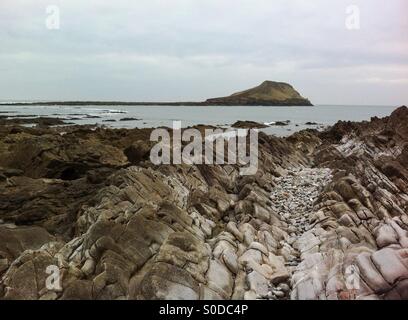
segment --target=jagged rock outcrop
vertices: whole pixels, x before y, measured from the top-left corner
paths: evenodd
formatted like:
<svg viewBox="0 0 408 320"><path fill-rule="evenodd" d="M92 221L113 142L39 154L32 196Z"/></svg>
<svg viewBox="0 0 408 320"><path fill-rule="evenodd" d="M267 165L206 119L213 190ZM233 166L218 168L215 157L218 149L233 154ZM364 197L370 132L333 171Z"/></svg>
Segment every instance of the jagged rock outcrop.
<svg viewBox="0 0 408 320"><path fill-rule="evenodd" d="M302 262L298 266L292 279L292 299L408 299L408 230L408 209L406 148L408 140L407 128L408 110L405 106L393 112L391 116L383 119L373 118L371 122L359 123L350 123L340 122L323 134L323 143L314 157L320 166L332 168L334 177L321 194L315 207L316 211L309 218L314 224L296 243L301 248Z"/></svg>
<svg viewBox="0 0 408 320"><path fill-rule="evenodd" d="M408 196L407 191L408 137L406 128L408 109L402 106L389 117L362 123L339 123L324 133L311 130L299 132L285 139L259 134L259 170L255 176L240 176L236 165L170 165L154 166L146 159L149 130L115 130L74 127L41 129L14 127L0 127L0 166L0 298L9 299L325 299L408 299ZM61 275L61 288L47 289L48 266L56 266ZM61 175L61 168L82 166L71 180ZM28 144L27 159L22 159L22 151Z"/></svg>

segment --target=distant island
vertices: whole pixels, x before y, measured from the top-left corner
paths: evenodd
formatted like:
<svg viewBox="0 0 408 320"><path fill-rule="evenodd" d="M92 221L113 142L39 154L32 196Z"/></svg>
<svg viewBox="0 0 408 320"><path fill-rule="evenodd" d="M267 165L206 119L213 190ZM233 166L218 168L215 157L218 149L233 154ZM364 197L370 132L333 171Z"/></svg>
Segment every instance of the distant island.
<svg viewBox="0 0 408 320"><path fill-rule="evenodd" d="M268 81L264 81L261 85L247 90L235 93L230 96L218 98L208 99L204 104L217 105L236 105L238 106L247 105L280 106L312 106L311 102L307 99L303 97L289 84L281 82Z"/></svg>
<svg viewBox="0 0 408 320"><path fill-rule="evenodd" d="M212 98L202 102L132 102L110 101L54 101L10 103L0 103L3 107L7 105L20 106L30 105L32 106L39 105L43 106L64 105L71 106L94 105L106 106L109 105L136 106L211 106L293 106L314 106L308 99L301 96L291 85L287 83L266 80L258 86L244 91L238 92L226 97Z"/></svg>

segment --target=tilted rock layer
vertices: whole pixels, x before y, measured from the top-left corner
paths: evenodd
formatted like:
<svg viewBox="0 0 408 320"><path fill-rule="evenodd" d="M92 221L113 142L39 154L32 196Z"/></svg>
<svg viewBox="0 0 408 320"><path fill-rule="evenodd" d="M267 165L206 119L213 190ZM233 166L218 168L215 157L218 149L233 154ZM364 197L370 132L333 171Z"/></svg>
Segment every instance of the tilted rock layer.
<svg viewBox="0 0 408 320"><path fill-rule="evenodd" d="M408 299L408 108L400 107L389 117L361 123L340 122L326 132L304 131L287 138L259 135L259 170L255 176L239 176L239 167L232 165L171 165L153 166L149 161L149 130L119 130L81 127L47 128L0 127L0 299L337 299ZM52 270L59 270L60 278L49 287Z"/></svg>

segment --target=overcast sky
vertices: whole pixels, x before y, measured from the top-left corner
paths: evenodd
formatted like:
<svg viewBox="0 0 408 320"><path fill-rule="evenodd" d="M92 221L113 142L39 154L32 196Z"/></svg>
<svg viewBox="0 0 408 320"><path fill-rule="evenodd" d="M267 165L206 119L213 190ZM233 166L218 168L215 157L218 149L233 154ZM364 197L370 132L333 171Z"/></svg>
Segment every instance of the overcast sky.
<svg viewBox="0 0 408 320"><path fill-rule="evenodd" d="M112 1L90 0L0 0L0 99L169 101L198 100L225 95L257 85L266 79L289 82L303 95L316 104L356 104L399 105L408 103L408 1L402 0L214 0L119 0ZM360 30L346 29L346 8L350 5L357 5L360 11ZM48 30L46 7L56 4L60 11L60 29Z"/></svg>

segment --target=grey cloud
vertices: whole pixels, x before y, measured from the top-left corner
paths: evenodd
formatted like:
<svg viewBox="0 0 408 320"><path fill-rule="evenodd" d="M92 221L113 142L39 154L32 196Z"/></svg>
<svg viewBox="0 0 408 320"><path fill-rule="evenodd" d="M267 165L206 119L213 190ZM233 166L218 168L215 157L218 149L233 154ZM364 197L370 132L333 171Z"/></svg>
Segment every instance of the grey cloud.
<svg viewBox="0 0 408 320"><path fill-rule="evenodd" d="M92 0L53 0L52 4L58 5L61 11L61 30L51 31L45 28L46 6L50 4L50 0L3 0L0 4L0 99L63 99L192 100L221 95L256 84L266 79L288 81L316 103L340 103L398 104L407 103L408 95L402 87L408 69L407 20L404 13L408 7L405 0L389 0L386 5L380 0L354 0L361 10L361 30L351 31L345 29L345 9L351 2L344 0L285 1L257 0L171 0L118 0L113 2ZM370 98L362 98L359 92L371 92Z"/></svg>

